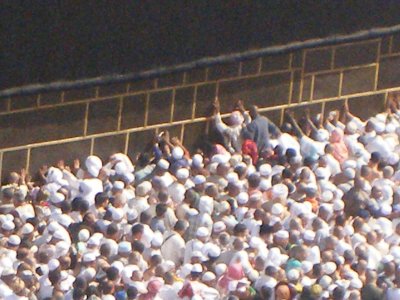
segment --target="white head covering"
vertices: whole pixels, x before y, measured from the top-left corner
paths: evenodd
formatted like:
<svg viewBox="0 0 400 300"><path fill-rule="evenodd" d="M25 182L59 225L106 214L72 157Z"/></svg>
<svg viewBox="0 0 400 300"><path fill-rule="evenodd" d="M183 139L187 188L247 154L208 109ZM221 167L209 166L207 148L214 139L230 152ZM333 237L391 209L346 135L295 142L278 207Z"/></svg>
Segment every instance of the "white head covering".
<svg viewBox="0 0 400 300"><path fill-rule="evenodd" d="M85 161L85 165L90 175L91 175L94 177L98 177L100 171L102 167L102 162L100 158L96 156L92 155L93 156L88 156Z"/></svg>

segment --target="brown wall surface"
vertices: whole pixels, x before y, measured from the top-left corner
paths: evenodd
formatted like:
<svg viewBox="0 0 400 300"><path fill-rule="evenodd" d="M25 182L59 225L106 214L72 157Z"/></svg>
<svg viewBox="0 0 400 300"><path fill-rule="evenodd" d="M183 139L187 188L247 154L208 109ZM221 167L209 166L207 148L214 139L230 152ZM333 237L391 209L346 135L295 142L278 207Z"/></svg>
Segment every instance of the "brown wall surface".
<svg viewBox="0 0 400 300"><path fill-rule="evenodd" d="M64 157L69 163L75 158L82 158L93 153L105 160L112 152L121 151L132 156L143 150L154 133L169 129L172 136L179 136L188 148L196 147L209 128L208 119L211 103L217 95L220 100L222 113L228 113L237 99L241 99L247 104L257 104L261 109L262 113L278 123L282 122L284 110L289 108L300 113L306 106L316 113L323 113L340 107L344 99L348 99L352 111L364 118L383 109L389 92L400 91L400 39L397 35L376 39L303 50L279 55L255 58L233 63L216 65L141 81L16 97L0 100L0 172L3 177L8 171L26 167L33 173L42 163L52 164Z"/></svg>

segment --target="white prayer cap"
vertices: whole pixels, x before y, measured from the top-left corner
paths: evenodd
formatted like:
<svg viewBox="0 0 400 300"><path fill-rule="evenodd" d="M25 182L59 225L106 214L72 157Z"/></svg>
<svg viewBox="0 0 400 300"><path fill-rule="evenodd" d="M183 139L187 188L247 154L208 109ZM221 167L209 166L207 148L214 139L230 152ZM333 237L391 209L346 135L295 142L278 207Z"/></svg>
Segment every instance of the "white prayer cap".
<svg viewBox="0 0 400 300"><path fill-rule="evenodd" d="M363 285L362 281L358 278L353 278L352 280L351 278L350 284L350 288L356 289L360 289L364 286Z"/></svg>
<svg viewBox="0 0 400 300"><path fill-rule="evenodd" d="M312 270L313 268L313 263L309 261L306 260L301 262L301 270L302 270L304 274L306 274Z"/></svg>
<svg viewBox="0 0 400 300"><path fill-rule="evenodd" d="M121 161L122 162L118 162L114 167L114 171L115 169L116 174L121 175L122 175L129 172L127 165L125 163Z"/></svg>
<svg viewBox="0 0 400 300"><path fill-rule="evenodd" d="M60 240L64 240L65 237L63 233L59 230L58 230L54 232L52 236L52 237Z"/></svg>
<svg viewBox="0 0 400 300"><path fill-rule="evenodd" d="M272 199L280 197L278 198L281 198L286 199L288 195L288 189L286 185L284 184L277 184L272 187Z"/></svg>
<svg viewBox="0 0 400 300"><path fill-rule="evenodd" d="M15 229L15 225L14 222L10 221L5 221L2 225L2 229L7 231L11 231Z"/></svg>
<svg viewBox="0 0 400 300"><path fill-rule="evenodd" d="M102 167L102 162L100 158L96 156L92 155L93 156L88 156L85 161L85 165L90 175L91 175L94 177L98 177L100 171Z"/></svg>
<svg viewBox="0 0 400 300"><path fill-rule="evenodd" d="M332 192L332 191L327 190L325 191L321 194L321 198L322 202L331 202L334 196Z"/></svg>
<svg viewBox="0 0 400 300"><path fill-rule="evenodd" d="M59 182L63 178L63 174L61 170L55 167L50 167L47 172L46 182L47 181L49 183L55 182Z"/></svg>
<svg viewBox="0 0 400 300"><path fill-rule="evenodd" d="M127 172L129 173L125 173L123 177L126 183L127 182L129 184L131 184L133 181L134 183L135 177L132 173Z"/></svg>
<svg viewBox="0 0 400 300"><path fill-rule="evenodd" d="M97 246L97 247L100 246L101 242L101 239L96 237L94 235L88 239L87 243L88 245Z"/></svg>
<svg viewBox="0 0 400 300"><path fill-rule="evenodd" d="M390 253L394 258L394 259L398 261L399 259L400 261L400 246L392 246L391 250L390 248Z"/></svg>
<svg viewBox="0 0 400 300"><path fill-rule="evenodd" d="M57 258L60 257L67 255L70 249L70 244L64 241L61 241L56 244L56 256Z"/></svg>
<svg viewBox="0 0 400 300"><path fill-rule="evenodd" d="M338 199L334 201L333 204L333 210L336 211L340 211L344 209L345 205L343 201Z"/></svg>
<svg viewBox="0 0 400 300"><path fill-rule="evenodd" d="M207 252L207 254L209 257L216 258L220 256L221 252L221 251L220 247L214 244L212 244L209 248Z"/></svg>
<svg viewBox="0 0 400 300"><path fill-rule="evenodd" d="M265 191L269 189L271 186L270 182L266 179L261 179L259 186L259 188L261 191Z"/></svg>
<svg viewBox="0 0 400 300"><path fill-rule="evenodd" d="M330 173L328 169L327 168L319 167L315 170L315 174L318 180L319 179L323 179L328 180L330 175Z"/></svg>
<svg viewBox="0 0 400 300"><path fill-rule="evenodd" d="M383 133L385 131L386 127L385 123L378 121L379 122L375 122L374 125L375 132L378 134Z"/></svg>
<svg viewBox="0 0 400 300"><path fill-rule="evenodd" d="M235 110L231 112L230 116L230 120L233 126L234 125L239 125L243 123L244 119L244 118L241 112L237 110Z"/></svg>
<svg viewBox="0 0 400 300"><path fill-rule="evenodd" d="M54 193L50 195L50 201L55 204L61 203L61 202L65 200L65 196L61 193L57 193L59 192L55 193Z"/></svg>
<svg viewBox="0 0 400 300"><path fill-rule="evenodd" d="M58 259L51 259L48 264L49 271L53 271L57 269L60 265L60 263Z"/></svg>
<svg viewBox="0 0 400 300"><path fill-rule="evenodd" d="M202 175L197 175L195 176L193 181L195 185L197 185L202 184L206 182L206 178Z"/></svg>
<svg viewBox="0 0 400 300"><path fill-rule="evenodd" d="M215 270L217 277L219 277L225 273L227 269L227 265L223 263L220 263L215 266Z"/></svg>
<svg viewBox="0 0 400 300"><path fill-rule="evenodd" d="M158 167L164 170L168 170L170 165L170 164L167 160L163 159L160 159L157 164Z"/></svg>
<svg viewBox="0 0 400 300"><path fill-rule="evenodd" d="M67 228L69 227L72 222L72 220L69 216L65 214L60 214L62 215L59 215L58 219L58 223Z"/></svg>
<svg viewBox="0 0 400 300"><path fill-rule="evenodd" d="M79 241L84 242L85 242L90 238L90 234L89 230L85 229L81 229L78 234L78 237Z"/></svg>
<svg viewBox="0 0 400 300"><path fill-rule="evenodd" d="M250 239L249 244L249 246L255 249L258 249L264 245L265 247L265 244L261 238L254 236L253 235Z"/></svg>
<svg viewBox="0 0 400 300"><path fill-rule="evenodd" d="M124 269L124 265L121 261L117 260L115 261L111 264L111 268L112 267L116 268L119 272L120 275L123 269Z"/></svg>
<svg viewBox="0 0 400 300"><path fill-rule="evenodd" d="M272 169L271 165L267 164L262 164L259 168L259 172L261 176L269 177L271 175Z"/></svg>
<svg viewBox="0 0 400 300"><path fill-rule="evenodd" d="M208 271L204 273L202 277L202 281L208 282L209 281L215 280L216 279L216 275L213 273L209 271Z"/></svg>
<svg viewBox="0 0 400 300"><path fill-rule="evenodd" d="M175 269L176 266L174 262L170 260L167 260L163 262L162 265L164 272L169 272L174 269Z"/></svg>
<svg viewBox="0 0 400 300"><path fill-rule="evenodd" d="M115 181L113 185L113 188L119 190L123 190L125 186L124 182L120 181Z"/></svg>
<svg viewBox="0 0 400 300"><path fill-rule="evenodd" d="M390 262L394 260L394 259L393 255L389 254L387 255L385 255L382 259L382 263L385 263L383 264Z"/></svg>
<svg viewBox="0 0 400 300"><path fill-rule="evenodd" d="M7 267L3 269L1 273L1 276L5 276L14 275L16 274L15 270L13 268L9 268Z"/></svg>
<svg viewBox="0 0 400 300"><path fill-rule="evenodd" d="M118 252L121 253L128 253L132 251L132 247L130 242L126 241L123 241L118 244Z"/></svg>
<svg viewBox="0 0 400 300"><path fill-rule="evenodd" d="M220 164L220 163L224 164L228 163L230 159L230 155L220 154L216 154L211 158L211 162Z"/></svg>
<svg viewBox="0 0 400 300"><path fill-rule="evenodd" d="M231 207L229 203L226 201L224 201L219 204L219 208L220 212L224 212L228 211Z"/></svg>
<svg viewBox="0 0 400 300"><path fill-rule="evenodd" d="M187 214L190 216L195 216L199 214L198 210L195 209L195 208L191 208L187 210Z"/></svg>
<svg viewBox="0 0 400 300"><path fill-rule="evenodd" d="M335 263L333 262L327 262L323 264L322 267L323 272L328 275L332 275L336 270L337 267Z"/></svg>
<svg viewBox="0 0 400 300"><path fill-rule="evenodd" d="M318 128L316 139L320 142L324 142L329 140L329 132L325 129L320 128L319 130Z"/></svg>
<svg viewBox="0 0 400 300"><path fill-rule="evenodd" d="M144 181L137 186L136 190L136 194L141 197L143 197L148 194L151 190L152 189L152 185L151 182L147 181Z"/></svg>
<svg viewBox="0 0 400 300"><path fill-rule="evenodd" d="M96 260L96 256L95 253L91 252L87 252L89 253L85 253L83 256L83 262L92 262Z"/></svg>
<svg viewBox="0 0 400 300"><path fill-rule="evenodd" d="M128 212L127 213L127 219L128 221L132 221L136 219L137 217L138 219L138 211L134 208L130 208Z"/></svg>
<svg viewBox="0 0 400 300"><path fill-rule="evenodd" d="M331 285L332 281L333 281L331 277L327 275L323 275L319 281L319 286L320 284L323 289L326 289Z"/></svg>
<svg viewBox="0 0 400 300"><path fill-rule="evenodd" d="M124 212L123 209L119 208L115 208L113 209L112 210L112 217L113 221L114 221L118 222L122 220L124 216Z"/></svg>
<svg viewBox="0 0 400 300"><path fill-rule="evenodd" d="M390 123L386 125L385 131L388 133L394 133L396 130L396 126L394 124Z"/></svg>
<svg viewBox="0 0 400 300"><path fill-rule="evenodd" d="M342 287L347 290L348 289L350 285L350 281L345 279L339 279L341 280L336 280L335 284L338 286Z"/></svg>
<svg viewBox="0 0 400 300"><path fill-rule="evenodd" d="M279 231L275 233L275 236L278 238L283 239L287 239L289 238L289 234L288 231L284 230L279 230Z"/></svg>
<svg viewBox="0 0 400 300"><path fill-rule="evenodd" d="M247 203L249 199L249 196L247 192L240 192L237 197L237 201L238 203L243 205Z"/></svg>
<svg viewBox="0 0 400 300"><path fill-rule="evenodd" d="M194 264L191 270L191 272L195 273L199 273L203 272L203 268L202 268L201 264Z"/></svg>
<svg viewBox="0 0 400 300"><path fill-rule="evenodd" d="M227 174L226 178L229 184L230 183L235 183L239 181L239 178L237 173L235 172L231 172Z"/></svg>
<svg viewBox="0 0 400 300"><path fill-rule="evenodd" d="M199 237L208 237L209 235L209 230L205 227L199 227L196 232L196 236Z"/></svg>
<svg viewBox="0 0 400 300"><path fill-rule="evenodd" d="M34 228L32 224L28 223L26 223L22 228L21 233L25 235L25 234L29 234L33 232L34 230Z"/></svg>
<svg viewBox="0 0 400 300"><path fill-rule="evenodd" d="M192 161L192 165L196 167L203 167L203 157L199 154L195 154L194 156L193 154Z"/></svg>
<svg viewBox="0 0 400 300"><path fill-rule="evenodd" d="M356 133L357 129L357 124L355 122L351 121L347 123L346 128L349 133L352 134Z"/></svg>
<svg viewBox="0 0 400 300"><path fill-rule="evenodd" d="M271 209L271 213L274 215L278 216L284 212L284 208L282 204L280 203L277 203L273 204L273 205Z"/></svg>
<svg viewBox="0 0 400 300"><path fill-rule="evenodd" d="M184 152L182 148L178 146L174 147L172 151L172 155L175 160L178 160L183 158Z"/></svg>
<svg viewBox="0 0 400 300"><path fill-rule="evenodd" d="M15 246L19 246L21 242L21 240L19 236L15 235L11 235L8 239L8 244Z"/></svg>
<svg viewBox="0 0 400 300"><path fill-rule="evenodd" d="M226 226L224 222L220 221L218 221L213 224L213 231L216 233L220 233L226 230Z"/></svg>
<svg viewBox="0 0 400 300"><path fill-rule="evenodd" d="M347 179L354 179L356 174L354 169L350 168L345 168L343 172L344 176L346 176Z"/></svg>
<svg viewBox="0 0 400 300"><path fill-rule="evenodd" d="M306 230L303 235L303 239L309 241L314 241L316 235L314 231L310 230Z"/></svg>
<svg viewBox="0 0 400 300"><path fill-rule="evenodd" d="M357 162L354 160L349 159L345 161L344 161L342 165L342 168L345 169L349 168L356 169L357 167Z"/></svg>
<svg viewBox="0 0 400 300"><path fill-rule="evenodd" d="M287 276L288 280L293 281L298 280L300 276L300 272L296 269L291 269L287 274Z"/></svg>
<svg viewBox="0 0 400 300"><path fill-rule="evenodd" d="M383 216L386 216L391 214L392 212L392 207L391 205L387 203L383 203L381 206L380 210Z"/></svg>
<svg viewBox="0 0 400 300"><path fill-rule="evenodd" d="M158 231L157 231L153 233L155 234L154 235L152 240L151 241L151 245L154 247L159 247L161 246L163 242L163 238L162 234Z"/></svg>
<svg viewBox="0 0 400 300"><path fill-rule="evenodd" d="M239 154L233 154L231 157L229 162L232 167L236 167L240 162L242 162L243 159L241 155Z"/></svg>
<svg viewBox="0 0 400 300"><path fill-rule="evenodd" d="M391 152L389 155L388 159L388 163L391 165L395 165L399 162L400 158L398 154L394 152Z"/></svg>
<svg viewBox="0 0 400 300"><path fill-rule="evenodd" d="M183 179L187 179L189 176L189 170L186 168L181 168L176 171L176 176L177 178L182 180Z"/></svg>
<svg viewBox="0 0 400 300"><path fill-rule="evenodd" d="M186 264L184 264L180 269L178 273L179 277L183 279L187 277L190 273L193 267L193 265L188 263Z"/></svg>

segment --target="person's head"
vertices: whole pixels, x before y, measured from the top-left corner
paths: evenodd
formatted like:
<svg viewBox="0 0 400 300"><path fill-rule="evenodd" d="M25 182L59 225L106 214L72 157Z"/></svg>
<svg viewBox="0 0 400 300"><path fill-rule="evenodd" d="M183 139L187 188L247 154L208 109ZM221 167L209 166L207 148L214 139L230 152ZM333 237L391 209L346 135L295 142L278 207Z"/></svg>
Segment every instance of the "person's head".
<svg viewBox="0 0 400 300"><path fill-rule="evenodd" d="M249 113L251 118L254 119L259 115L258 108L256 105L251 105L249 109Z"/></svg>
<svg viewBox="0 0 400 300"><path fill-rule="evenodd" d="M168 206L165 204L157 204L156 207L156 216L159 218L163 218L166 212L167 212Z"/></svg>
<svg viewBox="0 0 400 300"><path fill-rule="evenodd" d="M186 222L182 220L178 220L175 224L174 226L174 230L181 235L183 235L185 233L186 227Z"/></svg>

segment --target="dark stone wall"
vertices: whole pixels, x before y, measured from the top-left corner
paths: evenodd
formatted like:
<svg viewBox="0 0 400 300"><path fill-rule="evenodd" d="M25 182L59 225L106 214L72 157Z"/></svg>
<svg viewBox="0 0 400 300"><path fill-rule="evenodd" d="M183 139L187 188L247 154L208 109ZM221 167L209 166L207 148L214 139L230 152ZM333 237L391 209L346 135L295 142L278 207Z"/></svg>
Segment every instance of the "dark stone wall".
<svg viewBox="0 0 400 300"><path fill-rule="evenodd" d="M0 100L0 137L1 171L2 177L11 170L26 167L33 172L43 163L52 164L62 158L70 162L75 158L82 158L91 153L98 155L105 161L112 152L121 151L133 156L144 149L155 133L167 130L174 136L181 138L186 146L193 149L201 144L206 134L212 132L208 119L212 102L217 95L220 99L222 113L229 113L237 99L241 99L247 104L257 104L265 115L278 124L282 122L284 110L290 107L299 117L307 106L314 113L324 113L341 107L345 98L349 100L350 108L363 119L383 109L388 93L400 91L400 36L396 35L377 39L313 49L306 49L274 56L259 57L228 64L215 65L206 69L200 68L147 80L9 98Z"/></svg>

